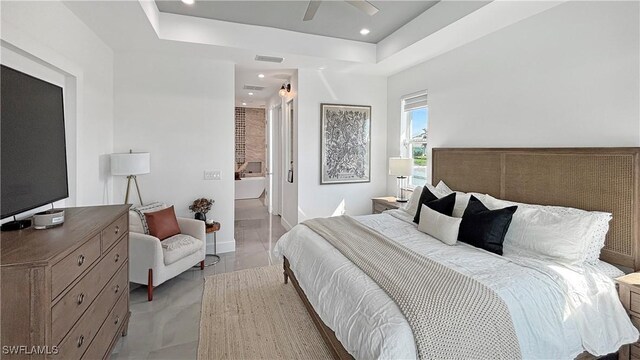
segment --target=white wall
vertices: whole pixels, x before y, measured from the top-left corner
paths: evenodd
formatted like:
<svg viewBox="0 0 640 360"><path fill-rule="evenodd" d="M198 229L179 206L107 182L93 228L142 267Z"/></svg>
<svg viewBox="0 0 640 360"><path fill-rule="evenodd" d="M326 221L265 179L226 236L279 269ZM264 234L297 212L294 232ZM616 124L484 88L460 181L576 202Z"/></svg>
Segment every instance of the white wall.
<svg viewBox="0 0 640 360"><path fill-rule="evenodd" d="M61 2L54 1L38 2L16 2L2 1L2 63L63 86L65 99L65 122L67 133L67 150L69 174L69 199L59 205L74 206L105 204L112 202L112 186L107 159L113 148L113 51L103 42Z"/></svg>
<svg viewBox="0 0 640 360"><path fill-rule="evenodd" d="M177 216L194 217L187 207L198 197L213 198L216 202L207 216L221 222L221 230L218 234L218 253L235 250L234 231L234 161L235 131L234 108L234 64L217 62L187 53L182 54L146 51L117 53L115 59L115 152L125 152L129 150L151 152L151 174L138 176L143 202L160 201L175 205ZM125 178L119 178L114 184L115 199L124 199ZM204 170L221 170L222 180L204 180Z"/></svg>
<svg viewBox="0 0 640 360"><path fill-rule="evenodd" d="M640 146L640 106L639 73L640 53L639 2L600 2L586 1L582 2L568 2L513 25L424 63L388 78L388 156L397 156L400 151L400 100L403 95L427 89L430 104L429 153L433 147L543 147ZM396 181L389 176L387 191L393 193Z"/></svg>
<svg viewBox="0 0 640 360"><path fill-rule="evenodd" d="M350 215L367 214L371 212L371 198L386 195L387 165L386 133L387 127L387 81L386 77L346 74L327 71L305 70L300 69L298 73L299 92L298 97L298 152L297 171L298 197L298 222L311 218L338 215L345 213ZM320 185L320 103L330 103L360 105L368 105L372 106L371 137L371 183Z"/></svg>

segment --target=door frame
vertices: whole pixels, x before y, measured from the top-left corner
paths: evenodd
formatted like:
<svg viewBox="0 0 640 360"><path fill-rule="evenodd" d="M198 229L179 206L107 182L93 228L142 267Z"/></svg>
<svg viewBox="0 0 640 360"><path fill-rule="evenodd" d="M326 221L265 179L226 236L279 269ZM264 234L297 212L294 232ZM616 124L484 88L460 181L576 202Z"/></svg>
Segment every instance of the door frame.
<svg viewBox="0 0 640 360"><path fill-rule="evenodd" d="M268 185L270 192L268 203L269 212L275 215L282 215L282 181L283 179L281 175L282 171L282 127L283 123L282 118L282 105L277 105L270 109L269 114L268 129L269 127L268 135L270 139L268 141L268 162L269 166L267 174L268 180Z"/></svg>

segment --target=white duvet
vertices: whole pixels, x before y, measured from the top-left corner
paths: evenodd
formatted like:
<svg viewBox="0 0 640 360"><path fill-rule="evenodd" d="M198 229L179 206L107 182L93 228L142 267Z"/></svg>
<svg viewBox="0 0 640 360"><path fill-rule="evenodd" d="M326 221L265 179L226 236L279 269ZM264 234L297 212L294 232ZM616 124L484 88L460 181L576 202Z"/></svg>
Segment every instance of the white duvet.
<svg viewBox="0 0 640 360"><path fill-rule="evenodd" d="M595 355L602 355L616 351L620 346L637 340L638 332L631 323L618 298L613 281L595 266L569 268L552 262L524 258L499 256L463 243L449 246L417 230L411 216L400 210L392 210L381 214L356 217L357 220L405 246L455 270L473 277L493 289L506 303L510 311L524 359L571 359L586 350ZM347 351L357 359L415 359L416 351L412 330L398 307L381 288L364 273L321 237L305 226L297 225L277 242L274 252L279 257L286 256L304 292L324 323L332 329Z"/></svg>

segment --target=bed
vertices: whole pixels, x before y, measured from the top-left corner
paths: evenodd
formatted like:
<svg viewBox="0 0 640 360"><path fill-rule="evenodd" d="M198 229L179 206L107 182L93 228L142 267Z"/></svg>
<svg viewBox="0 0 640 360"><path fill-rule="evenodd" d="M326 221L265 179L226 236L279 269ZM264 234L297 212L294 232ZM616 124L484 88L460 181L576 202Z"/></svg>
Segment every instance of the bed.
<svg viewBox="0 0 640 360"><path fill-rule="evenodd" d="M578 149L433 149L433 182L443 180L455 190L484 193L517 202L564 206L611 212L613 217L601 257L602 264L569 269L548 262L525 258L506 258L465 245L449 247L417 230L410 218L399 209L381 214L358 217L357 221L420 254L434 258L451 269L472 276L495 291L504 301L509 309L523 358L574 358L587 352L600 355L615 351L624 344L634 341L637 335L619 301L611 277L617 272L609 264L631 270L640 270L638 255L639 175L640 148L582 148ZM284 258L285 281L291 280L328 345L338 358L416 358L416 348L411 327L396 304L376 283L318 234L303 225L295 227L278 242L275 252ZM611 271L613 275L606 275L603 269Z"/></svg>

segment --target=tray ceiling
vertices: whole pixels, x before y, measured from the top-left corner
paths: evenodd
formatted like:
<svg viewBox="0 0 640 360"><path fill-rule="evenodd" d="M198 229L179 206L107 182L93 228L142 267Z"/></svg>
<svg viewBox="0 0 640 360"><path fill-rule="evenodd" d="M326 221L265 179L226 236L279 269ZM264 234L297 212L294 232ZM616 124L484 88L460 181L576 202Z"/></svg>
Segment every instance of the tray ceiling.
<svg viewBox="0 0 640 360"><path fill-rule="evenodd" d="M178 0L156 0L156 4L161 12L253 25L265 26L304 33L372 43L377 43L437 3L439 1L370 1L380 10L376 15L369 16L343 1L328 0L322 2L313 20L309 21L302 20L308 5L308 1L206 1L198 0L192 5L185 4ZM359 31L364 28L369 29L370 33L364 37Z"/></svg>

